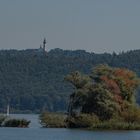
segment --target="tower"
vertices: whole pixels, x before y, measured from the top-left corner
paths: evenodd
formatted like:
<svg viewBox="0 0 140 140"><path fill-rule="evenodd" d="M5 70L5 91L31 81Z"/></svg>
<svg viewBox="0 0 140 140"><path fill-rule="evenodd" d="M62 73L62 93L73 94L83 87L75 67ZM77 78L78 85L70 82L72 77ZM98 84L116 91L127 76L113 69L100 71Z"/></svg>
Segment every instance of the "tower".
<svg viewBox="0 0 140 140"><path fill-rule="evenodd" d="M46 39L47 38L44 38L43 43L43 48L44 52L46 48L46 42L47 44Z"/></svg>

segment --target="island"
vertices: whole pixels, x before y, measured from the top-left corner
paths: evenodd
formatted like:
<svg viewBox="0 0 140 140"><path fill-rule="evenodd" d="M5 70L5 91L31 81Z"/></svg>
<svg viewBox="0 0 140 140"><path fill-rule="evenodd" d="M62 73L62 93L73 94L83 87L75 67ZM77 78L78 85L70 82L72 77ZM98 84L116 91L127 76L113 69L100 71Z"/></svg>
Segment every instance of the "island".
<svg viewBox="0 0 140 140"><path fill-rule="evenodd" d="M69 102L68 113L64 114L47 113L43 113L40 117L41 123L43 127L56 127L79 128L84 128L92 130L131 130L140 130L140 108L136 102L136 90L140 84L140 80L134 72L124 68L117 68L111 67L105 64L100 64L93 68L92 72L89 74L83 74L77 71L70 74L64 78L74 86L74 92L70 96Z"/></svg>
<svg viewBox="0 0 140 140"><path fill-rule="evenodd" d="M0 127L14 127L23 128L27 128L29 125L30 123L31 122L25 119L18 119L12 118L8 116L0 115Z"/></svg>

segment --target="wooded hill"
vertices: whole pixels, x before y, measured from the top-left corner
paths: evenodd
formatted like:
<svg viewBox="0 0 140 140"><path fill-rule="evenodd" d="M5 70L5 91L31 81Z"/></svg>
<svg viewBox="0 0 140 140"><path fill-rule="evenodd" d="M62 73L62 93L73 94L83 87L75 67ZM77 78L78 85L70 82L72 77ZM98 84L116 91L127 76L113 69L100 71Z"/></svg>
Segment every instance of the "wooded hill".
<svg viewBox="0 0 140 140"><path fill-rule="evenodd" d="M14 111L20 111L39 112L44 110L53 111L63 111L67 110L68 100L69 96L72 92L74 87L64 80L64 77L68 74L74 71L79 71L86 74L90 73L92 68L98 64L107 64L110 66L116 67L127 68L136 72L140 77L140 50L129 51L125 53L123 52L119 54L114 53L112 54L107 53L101 54L90 53L83 50L79 50L73 51L68 50L54 49L46 53L37 49L32 49L28 50L24 50L20 51L14 50L1 50L0 53L0 111L5 111L8 101L13 112ZM139 97L137 97L138 102L140 103Z"/></svg>

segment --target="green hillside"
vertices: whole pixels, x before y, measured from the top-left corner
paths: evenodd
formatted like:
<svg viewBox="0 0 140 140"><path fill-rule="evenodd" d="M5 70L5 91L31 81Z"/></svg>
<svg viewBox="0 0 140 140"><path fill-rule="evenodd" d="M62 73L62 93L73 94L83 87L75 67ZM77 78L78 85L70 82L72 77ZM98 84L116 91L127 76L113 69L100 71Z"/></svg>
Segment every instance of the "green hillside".
<svg viewBox="0 0 140 140"><path fill-rule="evenodd" d="M68 74L73 71L79 71L83 73L90 73L92 67L98 64L107 64L114 67L124 67L134 71L140 76L140 50L129 51L125 53L115 54L116 53L110 54L106 53L102 54L89 53L83 50L70 51L68 50L54 49L46 53L43 52L38 49L32 49L28 50L24 50L20 51L14 50L1 50L0 53L0 111L5 111L7 103L9 102L12 111L20 111L39 112L44 110L55 111L62 111L67 110L68 99L70 94L72 93L74 87L65 81L64 82L64 77Z"/></svg>

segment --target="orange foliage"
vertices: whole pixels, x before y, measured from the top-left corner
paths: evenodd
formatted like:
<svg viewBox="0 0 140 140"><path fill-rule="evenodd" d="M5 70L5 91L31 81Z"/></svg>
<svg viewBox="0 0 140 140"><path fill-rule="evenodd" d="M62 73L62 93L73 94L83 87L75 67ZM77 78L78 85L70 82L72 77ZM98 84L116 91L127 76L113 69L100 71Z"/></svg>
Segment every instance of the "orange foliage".
<svg viewBox="0 0 140 140"><path fill-rule="evenodd" d="M115 94L120 94L120 89L115 80L111 79L110 79L106 76L101 76L100 79L104 81L106 85L106 87L110 90Z"/></svg>
<svg viewBox="0 0 140 140"><path fill-rule="evenodd" d="M111 79L110 79L106 76L101 76L100 79L105 82L106 88L112 92L113 94L114 92L114 97L115 101L119 103L120 105L123 101L122 100L121 94L120 96L121 92L120 89L118 85L115 80Z"/></svg>
<svg viewBox="0 0 140 140"><path fill-rule="evenodd" d="M120 78L123 79L124 83L125 81L125 85L128 89L129 88L131 87L132 89L136 87L138 83L137 79L136 81L135 78L135 74L131 71L124 69L118 69L120 68L114 70L114 74L115 76Z"/></svg>

